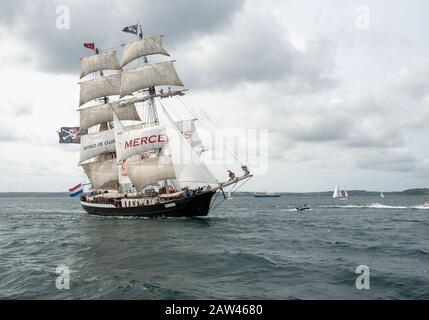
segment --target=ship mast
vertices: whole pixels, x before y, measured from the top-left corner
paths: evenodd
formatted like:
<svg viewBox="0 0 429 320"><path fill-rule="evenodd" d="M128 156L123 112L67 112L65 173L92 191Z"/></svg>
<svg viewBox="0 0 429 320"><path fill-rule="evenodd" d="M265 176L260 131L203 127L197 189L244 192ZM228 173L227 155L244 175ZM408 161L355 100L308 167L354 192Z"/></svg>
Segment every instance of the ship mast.
<svg viewBox="0 0 429 320"><path fill-rule="evenodd" d="M147 125L155 125L159 124L159 120L158 115L156 110L156 106L154 97L156 94L155 86L148 87L148 91L150 98L147 105L146 122ZM138 34L138 38L139 40L143 40L143 34L142 27L138 22L138 27L139 31ZM143 59L145 65L148 65L148 57L145 55Z"/></svg>

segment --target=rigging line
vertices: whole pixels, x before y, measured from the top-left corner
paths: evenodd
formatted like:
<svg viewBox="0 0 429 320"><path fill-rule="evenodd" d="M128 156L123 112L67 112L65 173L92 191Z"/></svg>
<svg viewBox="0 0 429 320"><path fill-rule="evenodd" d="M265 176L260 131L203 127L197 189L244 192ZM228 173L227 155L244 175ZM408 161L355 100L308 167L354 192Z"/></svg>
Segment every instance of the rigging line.
<svg viewBox="0 0 429 320"><path fill-rule="evenodd" d="M206 118L207 122L212 126L214 131L218 133L225 143L225 145L233 155L236 161L242 163L239 158L237 153L234 148L224 136L223 138L223 136L216 127L213 122L201 106L196 100L190 92L189 95L189 96L191 99Z"/></svg>
<svg viewBox="0 0 429 320"><path fill-rule="evenodd" d="M215 132L219 136L219 140L220 138L225 144L226 149L231 153L236 161L241 163L241 161L239 160L237 152L234 149L229 143L229 142L219 131L213 123L210 118L196 101L192 97L189 93L190 96L194 101L198 108L206 118L207 122L212 126L212 133L207 127L206 129L212 137L216 139L216 137ZM192 106L188 106L193 110ZM183 101L182 104L184 104ZM194 113L196 113L195 110ZM178 98L180 101L179 97Z"/></svg>
<svg viewBox="0 0 429 320"><path fill-rule="evenodd" d="M215 206L215 203L218 197L219 193L220 192L216 192L217 195L213 201L212 206L211 204L210 209L213 213L226 199L225 198L221 200ZM247 179L241 183L234 191L234 187L231 192L232 193L233 193L240 189L243 185L249 181L251 179Z"/></svg>
<svg viewBox="0 0 429 320"><path fill-rule="evenodd" d="M214 144L215 142L216 144L217 138L215 135L216 127L215 130L211 130L203 125L205 124L203 122L202 124L203 127L211 137L211 138ZM191 106L187 107L189 106L183 102L179 97L177 97L179 101L194 117L198 118L198 116L194 110L189 110L189 108L193 108ZM233 151L229 150L228 151L228 146L226 143L224 146L228 152L232 153L233 156L236 161L239 162L238 158ZM228 167L226 164L222 164L222 165L224 169L228 169ZM219 138L224 140L222 141L226 141L224 137L222 135L218 135L221 137Z"/></svg>
<svg viewBox="0 0 429 320"><path fill-rule="evenodd" d="M234 187L233 187L231 192L233 193L237 191L241 188L243 187L243 185L247 183L250 179L250 176L249 179L244 180L243 182L234 189Z"/></svg>
<svg viewBox="0 0 429 320"><path fill-rule="evenodd" d="M216 195L209 208L209 210L211 210L215 203L219 195L219 192L216 192Z"/></svg>
<svg viewBox="0 0 429 320"><path fill-rule="evenodd" d="M206 125L205 126L201 119L198 118L198 116L194 110L190 110L190 106L188 106L178 97L176 97L179 101L191 115L192 116L195 118L200 120L202 126L210 136L215 144L216 140L216 136L213 131L214 130L210 130Z"/></svg>
<svg viewBox="0 0 429 320"><path fill-rule="evenodd" d="M211 177L215 180L218 185L220 184L217 178L213 176L213 175L200 157L192 148L190 144L189 145L187 141L184 142L187 144L188 144L192 154L193 152L200 161L202 163L198 165L207 173L209 177ZM167 112L167 111L161 101L159 100L162 100L158 98L157 97L158 101L163 108L165 113L167 113L167 117L170 117ZM181 132L180 135L183 138ZM177 127L176 125L176 129L178 130ZM183 141L184 140L182 138L182 143Z"/></svg>
<svg viewBox="0 0 429 320"><path fill-rule="evenodd" d="M207 125L204 125L201 118L200 120L208 133L213 139L213 142L216 142L217 139L222 140L227 151L231 153L234 158L237 162L241 163L237 153L234 149L229 143L229 142L219 131L215 126L208 116L200 106L199 109L201 109L203 115L207 118L207 122L213 127L213 129L209 129ZM197 117L197 114L190 104L189 107L192 111L189 110L186 104L182 101L181 101L180 97L177 97L184 107L196 117Z"/></svg>

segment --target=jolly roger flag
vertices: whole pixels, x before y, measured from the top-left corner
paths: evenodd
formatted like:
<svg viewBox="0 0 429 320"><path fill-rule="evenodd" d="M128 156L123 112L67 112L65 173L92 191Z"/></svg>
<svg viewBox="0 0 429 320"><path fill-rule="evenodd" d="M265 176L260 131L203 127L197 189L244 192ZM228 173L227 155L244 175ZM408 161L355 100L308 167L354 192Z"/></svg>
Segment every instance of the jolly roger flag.
<svg viewBox="0 0 429 320"><path fill-rule="evenodd" d="M81 132L79 127L62 127L60 131L58 131L59 139L59 143L63 143L67 144L71 143L76 144L80 144L80 136Z"/></svg>
<svg viewBox="0 0 429 320"><path fill-rule="evenodd" d="M138 25L136 24L137 25L128 26L122 29L124 30L121 31L135 34L137 34L138 29Z"/></svg>

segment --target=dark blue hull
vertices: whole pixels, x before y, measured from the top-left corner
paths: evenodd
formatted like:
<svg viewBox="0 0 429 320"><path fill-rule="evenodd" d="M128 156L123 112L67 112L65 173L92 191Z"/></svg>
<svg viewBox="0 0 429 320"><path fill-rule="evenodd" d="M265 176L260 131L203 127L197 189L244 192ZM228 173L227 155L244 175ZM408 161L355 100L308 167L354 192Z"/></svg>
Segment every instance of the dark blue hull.
<svg viewBox="0 0 429 320"><path fill-rule="evenodd" d="M184 217L207 216L209 212L211 200L215 192L203 192L189 197L173 201L151 205L131 207L116 207L112 205L100 205L81 201L82 206L89 214L105 216L124 216L147 217Z"/></svg>

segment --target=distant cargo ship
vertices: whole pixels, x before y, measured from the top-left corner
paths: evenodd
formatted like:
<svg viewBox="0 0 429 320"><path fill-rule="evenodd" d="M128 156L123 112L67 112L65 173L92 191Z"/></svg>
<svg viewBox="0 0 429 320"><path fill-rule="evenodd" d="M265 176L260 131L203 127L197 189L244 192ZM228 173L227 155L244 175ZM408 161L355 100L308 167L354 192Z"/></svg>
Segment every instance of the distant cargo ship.
<svg viewBox="0 0 429 320"><path fill-rule="evenodd" d="M256 192L254 195L254 197L279 197L282 195L279 193L263 192Z"/></svg>

